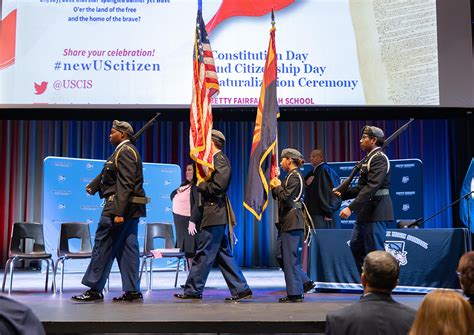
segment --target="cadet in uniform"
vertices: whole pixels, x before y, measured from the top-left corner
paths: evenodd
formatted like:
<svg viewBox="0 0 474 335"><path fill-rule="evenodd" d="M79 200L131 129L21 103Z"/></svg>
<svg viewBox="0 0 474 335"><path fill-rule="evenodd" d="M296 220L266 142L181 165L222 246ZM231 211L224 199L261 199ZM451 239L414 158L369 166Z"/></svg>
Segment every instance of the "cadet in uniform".
<svg viewBox="0 0 474 335"><path fill-rule="evenodd" d="M304 162L302 154L297 149L287 148L282 151L280 165L282 169L288 173L283 182L278 179L279 173L270 182L273 197L278 200L278 209L279 221L277 224L278 235L277 240L277 259L284 272L287 292L287 296L279 299L280 303L295 302L302 302L304 298L304 293L315 287L315 283L310 280L307 275L303 272L301 262L301 251L304 234L304 222L301 203L304 192L304 186L303 177L299 168Z"/></svg>
<svg viewBox="0 0 474 335"><path fill-rule="evenodd" d="M180 299L202 299L202 293L212 266L216 262L223 275L232 296L224 300L229 301L237 301L252 298L252 293L231 251L226 231L227 226L232 224L229 219L230 204L226 194L231 178L231 167L229 159L221 152L226 139L220 131L212 130L212 138L211 151L213 155L215 169L208 180L197 184L197 189L201 199L199 207L203 217L192 219L196 222L200 222L197 238L198 245L187 280L184 287L184 293L174 295Z"/></svg>
<svg viewBox="0 0 474 335"><path fill-rule="evenodd" d="M109 138L110 143L117 147L112 155L108 158L100 174L85 188L89 194L94 194L98 191L100 196L105 202L96 233L91 261L81 283L91 288L80 295L71 297L76 301L92 301L103 300L102 292L111 269L113 261L117 259L121 275L124 294L112 300L117 301L127 301L142 300L139 284L139 250L137 236L139 218L147 215L145 205L147 201L143 187L143 177L142 160L137 150L130 140L133 135L133 128L128 122L114 120Z"/></svg>
<svg viewBox="0 0 474 335"><path fill-rule="evenodd" d="M336 191L335 194L342 197L343 200L355 198L348 207L344 208L340 213L341 219L347 219L354 211L357 215L350 242L350 247L358 269L361 274L364 257L370 252L376 250L385 250L384 244L388 222L394 220L392 202L389 192L391 171L390 170L390 163L388 158L381 149L385 139L382 129L374 126L365 126L362 130L362 136L360 140L360 144L362 149L368 153L365 159L366 163L363 164L360 171L360 176L356 187L349 188L345 193L341 194Z"/></svg>

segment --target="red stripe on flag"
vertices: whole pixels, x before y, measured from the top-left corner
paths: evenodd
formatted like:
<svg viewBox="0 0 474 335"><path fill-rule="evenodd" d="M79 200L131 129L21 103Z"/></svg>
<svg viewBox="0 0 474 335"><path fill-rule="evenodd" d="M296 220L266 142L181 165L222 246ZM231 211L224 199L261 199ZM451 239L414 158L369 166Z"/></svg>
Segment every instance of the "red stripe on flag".
<svg viewBox="0 0 474 335"><path fill-rule="evenodd" d="M213 170L213 156L211 152L211 134L213 122L210 98L219 92L219 85L211 47L208 41L207 34L202 18L202 13L198 10L194 49L194 57L193 70L194 78L193 83L192 100L190 112L190 156L196 162L197 180L205 180L209 178Z"/></svg>

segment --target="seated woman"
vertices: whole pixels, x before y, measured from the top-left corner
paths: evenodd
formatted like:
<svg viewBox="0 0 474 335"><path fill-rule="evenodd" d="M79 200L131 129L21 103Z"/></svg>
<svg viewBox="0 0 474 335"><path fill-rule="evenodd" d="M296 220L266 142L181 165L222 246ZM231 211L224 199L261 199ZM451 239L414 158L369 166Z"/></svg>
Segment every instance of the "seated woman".
<svg viewBox="0 0 474 335"><path fill-rule="evenodd" d="M418 310L409 335L427 335L431 334L448 335L464 335L473 334L474 328L473 313L470 305L461 295L456 292L447 290L435 290L426 295Z"/></svg>
<svg viewBox="0 0 474 335"><path fill-rule="evenodd" d="M191 211L191 202L193 201L193 193L197 195L197 190L195 180L194 165L189 163L186 167L185 177L186 177L182 184L175 190L170 195L172 202L172 209L176 233L176 247L186 254L188 265L189 268L192 262L191 261L194 256L196 248L195 237L196 228L194 222L190 223Z"/></svg>

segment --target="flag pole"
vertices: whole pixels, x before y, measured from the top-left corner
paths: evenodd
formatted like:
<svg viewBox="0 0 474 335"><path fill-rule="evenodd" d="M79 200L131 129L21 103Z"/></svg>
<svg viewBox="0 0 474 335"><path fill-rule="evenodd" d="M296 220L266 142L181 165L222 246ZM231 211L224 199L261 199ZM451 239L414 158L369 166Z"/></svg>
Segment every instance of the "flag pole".
<svg viewBox="0 0 474 335"><path fill-rule="evenodd" d="M274 152L275 165L278 170L279 170L279 163L278 159L279 155L278 134L278 126L279 110L277 114L276 134ZM273 199L273 214L275 219L274 222L279 222L278 207L278 205L277 200L272 197L268 197L272 199ZM272 26L271 31L276 30L275 25L275 19L274 10L272 7L271 18L271 24ZM271 176L275 177L275 171Z"/></svg>
<svg viewBox="0 0 474 335"><path fill-rule="evenodd" d="M276 138L275 142L274 155L276 163L276 167L279 169L278 155L279 151L278 146L278 123L277 123ZM276 30L275 25L275 19L274 10L272 7L271 16L271 23L272 27L271 30ZM277 117L277 122L278 122L279 115L279 111L278 110ZM278 217L278 212L277 214L277 219Z"/></svg>

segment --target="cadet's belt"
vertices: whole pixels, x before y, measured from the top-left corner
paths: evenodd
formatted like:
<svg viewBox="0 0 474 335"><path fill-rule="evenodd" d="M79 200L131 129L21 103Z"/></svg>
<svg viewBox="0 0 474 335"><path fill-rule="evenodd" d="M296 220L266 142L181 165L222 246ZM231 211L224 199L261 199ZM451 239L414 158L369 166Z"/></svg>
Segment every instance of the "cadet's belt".
<svg viewBox="0 0 474 335"><path fill-rule="evenodd" d="M389 189L380 189L376 191L375 196L382 196L389 195Z"/></svg>
<svg viewBox="0 0 474 335"><path fill-rule="evenodd" d="M131 203L138 204L145 204L150 203L151 200L150 197L143 197L133 196L129 198L129 202ZM115 194L111 195L106 199L110 202L113 201L114 201L115 195Z"/></svg>
<svg viewBox="0 0 474 335"><path fill-rule="evenodd" d="M301 209L302 209L302 205L301 202L297 201L299 202L294 202L292 207L294 208Z"/></svg>

